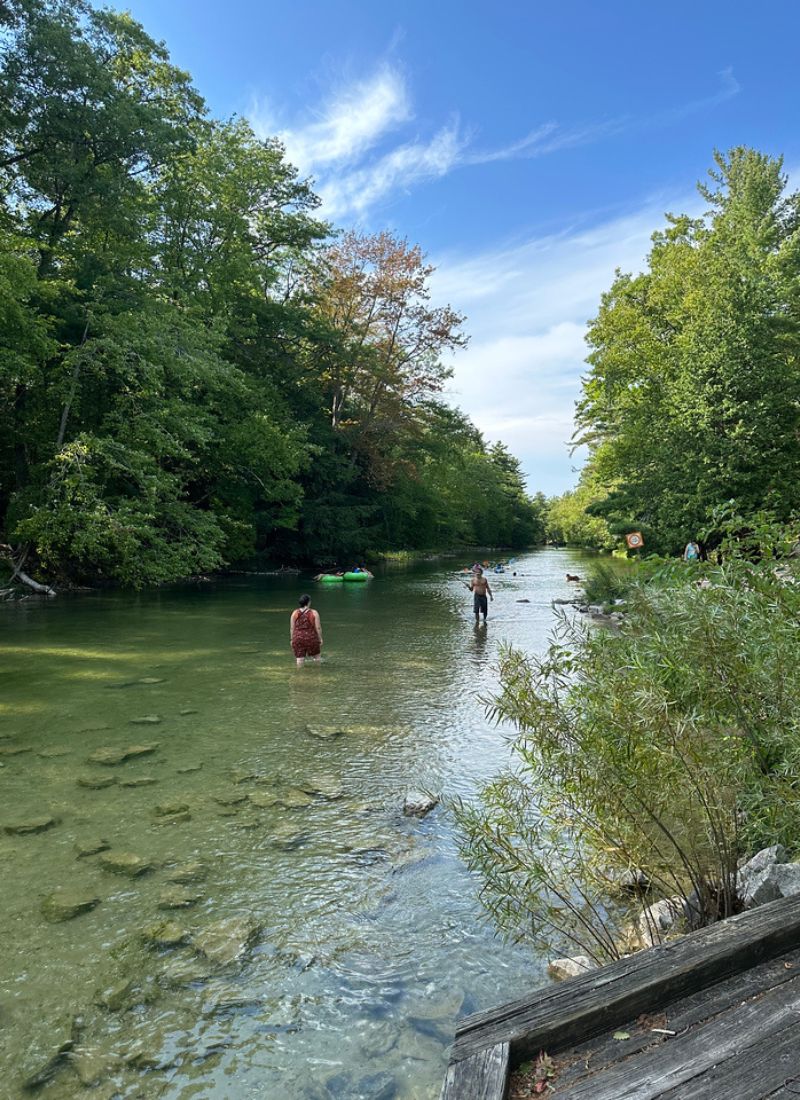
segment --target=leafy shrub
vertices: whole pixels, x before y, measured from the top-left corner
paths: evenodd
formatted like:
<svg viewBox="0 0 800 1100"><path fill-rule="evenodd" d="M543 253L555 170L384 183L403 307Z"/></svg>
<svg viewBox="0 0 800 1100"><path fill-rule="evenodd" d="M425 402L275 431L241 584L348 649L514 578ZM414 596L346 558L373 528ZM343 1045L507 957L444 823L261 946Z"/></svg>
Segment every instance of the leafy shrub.
<svg viewBox="0 0 800 1100"><path fill-rule="evenodd" d="M800 571L794 559L777 566L767 553L759 563L728 554L723 565L707 569L701 580L681 563L662 568L655 582L634 585L629 595L629 612L620 632L597 631L562 617L549 650L541 659L506 650L502 665L502 693L489 706L493 717L515 724L514 765L482 790L478 802L458 808L467 859L483 880L482 897L503 932L562 951L577 946L598 960L616 956L623 948L626 928L637 906L622 902L610 886L624 872L639 868L661 896L681 896L698 925L736 911L735 877L741 855L777 841L797 848L800 830Z"/></svg>

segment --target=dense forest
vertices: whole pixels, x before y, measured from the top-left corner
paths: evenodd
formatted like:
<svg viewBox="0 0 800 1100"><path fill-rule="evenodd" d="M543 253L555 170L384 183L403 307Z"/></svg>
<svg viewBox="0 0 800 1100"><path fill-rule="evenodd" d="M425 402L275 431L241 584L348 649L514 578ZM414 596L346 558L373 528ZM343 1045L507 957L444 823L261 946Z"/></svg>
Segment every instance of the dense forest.
<svg viewBox="0 0 800 1100"><path fill-rule="evenodd" d="M214 120L188 76L132 17L74 0L13 0L0 6L0 183L0 540L12 561L43 577L143 585L254 560L334 562L377 551L475 544L526 546L544 538L544 498L528 498L519 464L500 442L489 446L468 418L442 401L448 354L467 343L461 315L429 300L430 267L420 249L393 235L343 232L321 220L312 186L287 162L279 140L259 140L245 119Z"/></svg>
<svg viewBox="0 0 800 1100"><path fill-rule="evenodd" d="M633 527L643 532L648 549L673 554L694 536L713 546L730 516L741 516L743 527L762 509L783 523L797 513L800 502L800 193L788 193L782 161L743 147L717 157L709 182L698 187L707 208L702 217L669 216L665 230L655 232L646 270L638 275L618 273L588 331L589 367L578 408L576 442L588 444L590 456L576 489L551 503L549 524L553 538L606 549Z"/></svg>

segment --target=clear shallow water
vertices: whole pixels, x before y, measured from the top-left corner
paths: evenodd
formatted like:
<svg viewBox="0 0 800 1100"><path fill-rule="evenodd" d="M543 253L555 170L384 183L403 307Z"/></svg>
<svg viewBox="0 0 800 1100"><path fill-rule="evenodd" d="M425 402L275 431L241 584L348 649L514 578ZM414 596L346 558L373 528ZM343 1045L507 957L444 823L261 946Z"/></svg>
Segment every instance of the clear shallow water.
<svg viewBox="0 0 800 1100"><path fill-rule="evenodd" d="M391 1096L419 1100L437 1097L457 1016L519 995L544 982L543 963L527 950L503 945L481 918L475 884L458 859L452 820L442 807L423 820L402 817L403 794L412 787L466 796L505 759L507 733L488 724L477 697L494 690L498 647L504 640L531 651L543 649L553 622L552 599L573 594L564 573L583 571L578 553L547 549L520 558L517 574L490 577L495 594L487 629L473 627L470 595L444 563L393 571L365 585L319 586L305 578L241 578L142 595L98 594L0 607L0 825L51 815L59 822L40 835L0 835L0 1096L19 1097L23 1069L47 1060L75 1014L82 1020L76 1054L38 1094L43 1097L304 1098ZM305 589L322 616L325 662L296 669L288 646L288 615ZM193 944L214 921L244 917L259 928L251 949L226 966L199 957ZM77 858L76 847L98 839L153 863L153 871L131 880L102 868L102 854ZM41 899L60 886L101 898L96 908L63 923L46 922ZM200 897L191 908L166 912L157 907L176 865L199 859L203 879L184 887ZM86 762L93 750L156 742L157 751L110 768ZM177 923L189 942L173 948L150 947L142 933L163 919ZM323 792L304 807L269 806L270 796L301 788ZM123 988L112 1010L98 1003L108 987ZM79 786L86 777L118 780L102 790ZM167 803L188 807L176 820L156 812ZM144 716L158 716L158 724L132 724ZM88 1093L78 1075L100 1083ZM147 786L122 786L136 779L156 780Z"/></svg>

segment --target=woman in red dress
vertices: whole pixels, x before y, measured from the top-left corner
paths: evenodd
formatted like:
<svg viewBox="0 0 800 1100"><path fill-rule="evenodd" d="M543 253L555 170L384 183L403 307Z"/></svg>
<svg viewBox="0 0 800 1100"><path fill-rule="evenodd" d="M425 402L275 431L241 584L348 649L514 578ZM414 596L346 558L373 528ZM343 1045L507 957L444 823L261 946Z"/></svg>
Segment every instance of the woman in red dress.
<svg viewBox="0 0 800 1100"><path fill-rule="evenodd" d="M303 665L306 657L313 657L315 661L319 662L322 643L322 632L319 614L309 606L311 598L307 595L302 595L299 601L299 608L292 613L290 620L290 641L298 667Z"/></svg>

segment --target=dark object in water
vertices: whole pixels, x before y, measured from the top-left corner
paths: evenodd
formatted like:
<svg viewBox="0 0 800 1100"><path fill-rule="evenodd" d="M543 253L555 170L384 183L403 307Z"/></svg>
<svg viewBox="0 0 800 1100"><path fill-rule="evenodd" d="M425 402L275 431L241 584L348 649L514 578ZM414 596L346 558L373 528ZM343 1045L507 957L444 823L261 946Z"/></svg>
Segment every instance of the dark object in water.
<svg viewBox="0 0 800 1100"><path fill-rule="evenodd" d="M581 577L574 575L566 574L566 580L569 582L579 582Z"/></svg>
<svg viewBox="0 0 800 1100"><path fill-rule="evenodd" d="M530 600L526 598L522 598L524 599L519 599L515 602L520 603L530 603Z"/></svg>

